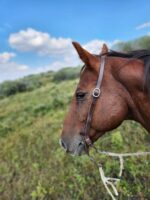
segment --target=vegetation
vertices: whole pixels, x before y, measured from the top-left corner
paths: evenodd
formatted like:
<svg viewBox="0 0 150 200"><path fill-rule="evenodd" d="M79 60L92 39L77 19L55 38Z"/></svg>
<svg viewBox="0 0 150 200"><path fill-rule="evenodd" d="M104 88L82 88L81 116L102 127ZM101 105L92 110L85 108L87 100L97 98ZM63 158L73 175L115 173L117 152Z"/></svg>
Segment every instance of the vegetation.
<svg viewBox="0 0 150 200"><path fill-rule="evenodd" d="M120 42L113 46L113 49L124 51L128 51L140 49L150 49L150 36L144 36L142 37L131 41L125 42Z"/></svg>
<svg viewBox="0 0 150 200"><path fill-rule="evenodd" d="M21 89L11 95L3 92L3 97L0 101L0 191L0 199L5 200L97 200L99 199L106 200L110 199L106 192L104 187L100 179L98 170L89 159L87 156L77 157L73 157L64 153L58 142L64 117L77 83L78 79L68 80L71 78L63 78L65 81L57 77L54 72L49 72L44 74L30 76L15 82L7 82L0 85L3 91L7 91L16 83L27 83L27 89ZM121 182L118 186L120 194L120 200L135 199L146 200L150 199L149 187L150 179L150 165L149 156L125 159L125 168ZM133 152L149 150L150 136L141 126L134 122L124 122L119 128L106 134L97 142L97 146L103 150L115 152ZM98 155L91 150L92 155L103 164L107 176L116 177L119 169L119 164L117 160L103 155ZM4 85L8 89L4 90Z"/></svg>
<svg viewBox="0 0 150 200"><path fill-rule="evenodd" d="M53 81L58 82L66 80L71 80L79 77L80 69L80 67L73 68L70 67L62 69L55 73L53 77Z"/></svg>
<svg viewBox="0 0 150 200"><path fill-rule="evenodd" d="M50 71L46 73L42 73L37 75L32 75L25 77L25 78L14 81L6 81L1 84L0 85L0 99L2 99L9 96L14 95L18 93L30 91L34 90L43 86L44 86L52 81L56 82L56 83L67 80L71 80L75 79L80 76L79 75L80 71L80 67L73 68L69 67L68 68L60 69L59 71L55 72Z"/></svg>

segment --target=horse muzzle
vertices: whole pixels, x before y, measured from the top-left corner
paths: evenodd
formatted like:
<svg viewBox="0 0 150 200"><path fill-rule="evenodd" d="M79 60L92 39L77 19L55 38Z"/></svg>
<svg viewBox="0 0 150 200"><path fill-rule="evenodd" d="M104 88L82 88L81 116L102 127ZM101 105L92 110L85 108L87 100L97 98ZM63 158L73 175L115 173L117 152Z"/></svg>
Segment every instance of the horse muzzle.
<svg viewBox="0 0 150 200"><path fill-rule="evenodd" d="M84 154L88 154L88 148L84 140L82 139L84 138L80 139L73 139L75 140L70 143L61 138L59 141L60 144L66 153L69 153L74 156L79 156Z"/></svg>

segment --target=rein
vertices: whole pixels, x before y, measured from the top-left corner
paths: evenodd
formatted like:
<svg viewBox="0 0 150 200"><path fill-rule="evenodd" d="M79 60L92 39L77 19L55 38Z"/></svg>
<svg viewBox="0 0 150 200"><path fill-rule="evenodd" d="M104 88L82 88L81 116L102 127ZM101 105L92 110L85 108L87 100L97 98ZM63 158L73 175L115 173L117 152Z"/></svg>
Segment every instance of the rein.
<svg viewBox="0 0 150 200"><path fill-rule="evenodd" d="M102 57L101 55L101 61L99 69L99 75L98 77L96 86L92 92L92 101L89 107L88 113L86 121L83 132L83 137L84 135L85 142L88 146L92 146L92 142L88 134L90 127L90 126L92 119L93 114L95 105L98 98L100 97L101 93L101 86L104 74L105 62L106 58L107 57L103 55Z"/></svg>

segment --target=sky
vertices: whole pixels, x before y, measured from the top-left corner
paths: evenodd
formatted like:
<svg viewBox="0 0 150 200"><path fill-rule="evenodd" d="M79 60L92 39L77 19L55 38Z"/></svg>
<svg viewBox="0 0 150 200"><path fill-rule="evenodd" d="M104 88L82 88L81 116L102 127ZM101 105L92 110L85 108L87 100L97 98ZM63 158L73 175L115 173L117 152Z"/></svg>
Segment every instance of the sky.
<svg viewBox="0 0 150 200"><path fill-rule="evenodd" d="M128 41L146 35L150 35L150 0L128 0L124 1L116 0L54 0L0 0L0 82L7 80L13 80L29 74L34 74L51 70L58 70L61 68L69 66L76 66L81 63L71 43L73 41L77 41L86 49L92 53L99 53L104 42L110 48L119 41Z"/></svg>

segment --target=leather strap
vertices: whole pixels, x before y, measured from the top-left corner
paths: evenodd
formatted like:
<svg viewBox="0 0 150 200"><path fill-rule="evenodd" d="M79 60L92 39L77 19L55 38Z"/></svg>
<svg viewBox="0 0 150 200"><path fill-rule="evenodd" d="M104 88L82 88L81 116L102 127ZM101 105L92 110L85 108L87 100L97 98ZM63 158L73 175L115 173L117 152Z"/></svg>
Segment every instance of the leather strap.
<svg viewBox="0 0 150 200"><path fill-rule="evenodd" d="M99 69L99 74L96 86L94 89L92 93L92 101L89 107L88 113L86 121L84 128L83 134L85 138L85 141L88 146L92 146L92 142L90 138L88 133L89 133L91 123L94 110L95 104L96 104L96 100L98 99L101 94L101 86L104 74L105 62L105 58L106 58L105 56L101 56L101 61Z"/></svg>

